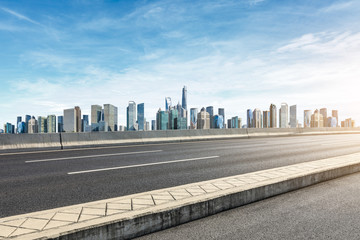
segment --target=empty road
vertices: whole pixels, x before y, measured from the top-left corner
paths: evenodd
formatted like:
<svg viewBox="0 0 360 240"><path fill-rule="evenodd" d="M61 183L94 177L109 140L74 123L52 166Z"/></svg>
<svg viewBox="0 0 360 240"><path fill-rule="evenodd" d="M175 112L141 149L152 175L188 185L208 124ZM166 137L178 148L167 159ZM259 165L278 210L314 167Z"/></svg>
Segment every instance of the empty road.
<svg viewBox="0 0 360 240"><path fill-rule="evenodd" d="M0 151L0 217L3 217L64 206L109 198L207 180L293 164L360 152L360 134L345 134L343 135L329 135L265 138L240 139L163 144L115 146L58 150L6 151Z"/></svg>

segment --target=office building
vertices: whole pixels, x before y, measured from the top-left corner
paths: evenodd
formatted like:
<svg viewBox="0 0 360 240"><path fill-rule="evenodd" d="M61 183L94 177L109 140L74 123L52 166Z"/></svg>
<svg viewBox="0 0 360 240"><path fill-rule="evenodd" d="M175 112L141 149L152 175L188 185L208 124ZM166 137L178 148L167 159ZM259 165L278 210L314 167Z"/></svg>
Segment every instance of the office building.
<svg viewBox="0 0 360 240"><path fill-rule="evenodd" d="M253 126L253 113L251 109L247 109L247 128L252 128Z"/></svg>
<svg viewBox="0 0 360 240"><path fill-rule="evenodd" d="M81 130L81 111L80 107L77 106L71 109L65 109L64 112L64 116L63 114L64 119L63 128L65 132L80 132Z"/></svg>
<svg viewBox="0 0 360 240"><path fill-rule="evenodd" d="M150 127L150 122L146 121L145 124L145 130L147 131L151 130Z"/></svg>
<svg viewBox="0 0 360 240"><path fill-rule="evenodd" d="M127 109L127 130L129 131L133 131L137 130L136 115L137 117L136 110L136 103L133 101L129 101Z"/></svg>
<svg viewBox="0 0 360 240"><path fill-rule="evenodd" d="M215 115L214 118L214 127L217 129L223 129L224 127L224 120L222 115Z"/></svg>
<svg viewBox="0 0 360 240"><path fill-rule="evenodd" d="M286 103L283 103L282 102L281 107L279 111L279 128L288 128L288 122L289 124L288 118L289 120L288 115L288 105Z"/></svg>
<svg viewBox="0 0 360 240"><path fill-rule="evenodd" d="M242 126L239 126L239 120L238 116L234 116L236 117L232 117L231 122L231 128L239 128Z"/></svg>
<svg viewBox="0 0 360 240"><path fill-rule="evenodd" d="M47 133L47 119L48 118L44 117L39 116L38 119L38 133Z"/></svg>
<svg viewBox="0 0 360 240"><path fill-rule="evenodd" d="M332 110L332 117L335 117L337 122L337 127L339 127L338 111L339 110Z"/></svg>
<svg viewBox="0 0 360 240"><path fill-rule="evenodd" d="M353 120L350 118L347 119L346 118L343 124L344 126L343 127L347 128L351 128L355 127L355 120Z"/></svg>
<svg viewBox="0 0 360 240"><path fill-rule="evenodd" d="M28 133L31 134L38 133L38 121L34 118L36 117L33 117L29 120L28 125Z"/></svg>
<svg viewBox="0 0 360 240"><path fill-rule="evenodd" d="M270 111L263 111L263 128L270 128Z"/></svg>
<svg viewBox="0 0 360 240"><path fill-rule="evenodd" d="M254 108L253 115L253 127L256 128L262 128L262 117L261 110L260 110L256 108L255 110Z"/></svg>
<svg viewBox="0 0 360 240"><path fill-rule="evenodd" d="M327 122L327 126L333 128L333 127L337 127L337 121L335 117L330 116L329 118L328 116Z"/></svg>
<svg viewBox="0 0 360 240"><path fill-rule="evenodd" d="M166 130L168 129L169 121L169 112L167 111L161 111L161 109L159 109L156 115L157 130Z"/></svg>
<svg viewBox="0 0 360 240"><path fill-rule="evenodd" d="M102 113L103 111L102 106L98 105L91 105L91 122L89 123L91 126L91 131L99 131L99 122L102 121Z"/></svg>
<svg viewBox="0 0 360 240"><path fill-rule="evenodd" d="M210 116L209 112L206 111L205 108L202 108L200 112L198 113L197 122L197 129L210 129Z"/></svg>
<svg viewBox="0 0 360 240"><path fill-rule="evenodd" d="M145 124L144 109L144 103L141 103L137 105L137 117L138 129L139 131L143 131L146 129L144 128L146 123Z"/></svg>
<svg viewBox="0 0 360 240"><path fill-rule="evenodd" d="M172 108L169 112L169 124L168 129L173 129L171 130L177 129L178 114L178 110L174 108Z"/></svg>
<svg viewBox="0 0 360 240"><path fill-rule="evenodd" d="M10 134L14 134L15 132L15 126L10 123L6 123L4 126L5 130L5 133Z"/></svg>
<svg viewBox="0 0 360 240"><path fill-rule="evenodd" d="M58 132L64 132L63 125L63 116L58 116Z"/></svg>
<svg viewBox="0 0 360 240"><path fill-rule="evenodd" d="M225 129L225 112L224 108L218 108L218 115L222 116L223 121L223 125Z"/></svg>
<svg viewBox="0 0 360 240"><path fill-rule="evenodd" d="M304 128L310 128L311 126L311 114L312 116L311 110L304 110Z"/></svg>
<svg viewBox="0 0 360 240"><path fill-rule="evenodd" d="M165 100L165 111L169 111L172 106L171 98L170 97L166 97Z"/></svg>
<svg viewBox="0 0 360 240"><path fill-rule="evenodd" d="M106 124L107 125L105 129L105 131L117 131L118 129L118 108L111 104L104 104L103 115L103 120Z"/></svg>
<svg viewBox="0 0 360 240"><path fill-rule="evenodd" d="M228 129L232 128L232 119L228 119L227 122L227 127Z"/></svg>
<svg viewBox="0 0 360 240"><path fill-rule="evenodd" d="M293 128L297 128L298 123L297 118L297 107L296 105L292 105L291 107L290 105L290 127Z"/></svg>
<svg viewBox="0 0 360 240"><path fill-rule="evenodd" d="M275 104L271 104L270 107L270 128L277 128L277 108Z"/></svg>
<svg viewBox="0 0 360 240"><path fill-rule="evenodd" d="M156 129L157 131L156 124L156 120L152 120L151 123L151 130L155 131Z"/></svg>
<svg viewBox="0 0 360 240"><path fill-rule="evenodd" d="M26 125L25 122L21 122L23 121L19 122L18 121L17 127L17 131L16 129L17 134L20 134L25 133L26 129Z"/></svg>
<svg viewBox="0 0 360 240"><path fill-rule="evenodd" d="M56 116L54 115L48 115L47 118L47 133L56 133Z"/></svg>
<svg viewBox="0 0 360 240"><path fill-rule="evenodd" d="M182 90L182 106L186 111L187 109L187 89L185 85Z"/></svg>
<svg viewBox="0 0 360 240"><path fill-rule="evenodd" d="M198 109L196 108L191 108L190 111L190 129L196 129L197 125L197 121Z"/></svg>
<svg viewBox="0 0 360 240"><path fill-rule="evenodd" d="M312 128L319 128L324 126L324 123L323 116L324 115L320 114L319 110L315 110L311 117L311 124L310 124Z"/></svg>
<svg viewBox="0 0 360 240"><path fill-rule="evenodd" d="M213 120L214 113L213 106L210 106L206 107L206 112L210 113L209 114L210 122L210 128L214 128L214 118Z"/></svg>
<svg viewBox="0 0 360 240"><path fill-rule="evenodd" d="M16 133L19 133L19 131L18 127L19 123L23 122L22 121L22 117L20 116L17 117L16 128ZM20 126L21 128L21 125Z"/></svg>
<svg viewBox="0 0 360 240"><path fill-rule="evenodd" d="M327 120L328 116L327 118L327 108L322 108L320 109L320 113L323 117L324 123L324 127L328 127L327 122L328 124Z"/></svg>

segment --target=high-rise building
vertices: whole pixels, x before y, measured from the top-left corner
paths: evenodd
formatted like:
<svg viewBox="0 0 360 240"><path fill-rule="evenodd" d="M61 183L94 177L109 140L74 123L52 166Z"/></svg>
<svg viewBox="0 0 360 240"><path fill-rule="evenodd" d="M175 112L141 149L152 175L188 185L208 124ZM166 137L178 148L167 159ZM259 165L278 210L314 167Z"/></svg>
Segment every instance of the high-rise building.
<svg viewBox="0 0 360 240"><path fill-rule="evenodd" d="M228 129L232 128L232 119L228 119L227 122L227 127Z"/></svg>
<svg viewBox="0 0 360 240"><path fill-rule="evenodd" d="M146 130L144 129L145 125L144 108L144 103L141 103L137 105L137 116L138 130L141 131Z"/></svg>
<svg viewBox="0 0 360 240"><path fill-rule="evenodd" d="M310 124L312 128L319 128L324 126L324 123L323 116L324 115L320 114L319 110L316 109L314 112L314 113L311 117L311 124Z"/></svg>
<svg viewBox="0 0 360 240"><path fill-rule="evenodd" d="M38 121L34 118L36 117L33 117L29 120L28 125L28 133L32 134L34 133L38 133Z"/></svg>
<svg viewBox="0 0 360 240"><path fill-rule="evenodd" d="M156 125L156 120L152 120L151 123L151 130L154 130L152 131L157 130Z"/></svg>
<svg viewBox="0 0 360 240"><path fill-rule="evenodd" d="M71 109L66 109L65 108L63 118L64 116L64 123L63 128L65 132L80 132L81 130L81 111L80 107L77 106Z"/></svg>
<svg viewBox="0 0 360 240"><path fill-rule="evenodd" d="M191 108L190 111L190 129L196 129L197 125L197 121L198 109L196 108Z"/></svg>
<svg viewBox="0 0 360 240"><path fill-rule="evenodd" d="M288 122L289 124L288 118L289 120L288 115L288 105L286 103L282 103L281 106L280 110L279 111L279 120L280 118L279 124L279 128L288 128Z"/></svg>
<svg viewBox="0 0 360 240"><path fill-rule="evenodd" d="M17 134L20 134L25 133L26 127L26 126L25 122L21 122L23 121L19 122L18 121L17 130Z"/></svg>
<svg viewBox="0 0 360 240"><path fill-rule="evenodd" d="M136 111L136 103L133 101L129 101L129 103L127 109L127 130L129 131L133 131L137 130L136 117L137 116Z"/></svg>
<svg viewBox="0 0 360 240"><path fill-rule="evenodd" d="M311 110L304 110L304 128L310 128L311 126L311 114L312 116Z"/></svg>
<svg viewBox="0 0 360 240"><path fill-rule="evenodd" d="M251 109L247 109L247 128L252 128L253 126L253 113Z"/></svg>
<svg viewBox="0 0 360 240"><path fill-rule="evenodd" d="M275 104L271 104L270 107L270 128L277 128L277 109Z"/></svg>
<svg viewBox="0 0 360 240"><path fill-rule="evenodd" d="M185 85L182 90L182 106L186 111L187 109L187 89Z"/></svg>
<svg viewBox="0 0 360 240"><path fill-rule="evenodd" d="M291 107L290 105L290 127L292 128L296 128L298 124L297 115L297 107L296 105L292 105Z"/></svg>
<svg viewBox="0 0 360 240"><path fill-rule="evenodd" d="M210 117L210 128L214 128L214 117L213 119L214 113L213 106L209 106L207 107L206 108L206 112L208 112Z"/></svg>
<svg viewBox="0 0 360 240"><path fill-rule="evenodd" d="M171 130L177 129L178 115L178 110L176 108L172 108L169 112L169 124L168 129L173 129Z"/></svg>
<svg viewBox="0 0 360 240"><path fill-rule="evenodd" d="M205 108L202 108L200 112L198 113L197 122L197 129L210 129L210 116L209 112L206 111Z"/></svg>
<svg viewBox="0 0 360 240"><path fill-rule="evenodd" d="M63 120L63 116L58 116L58 132L61 133L59 132L64 132L63 123L64 125Z"/></svg>
<svg viewBox="0 0 360 240"><path fill-rule="evenodd" d="M263 128L270 128L270 111L263 111Z"/></svg>
<svg viewBox="0 0 360 240"><path fill-rule="evenodd" d="M19 123L23 122L22 121L22 117L20 116L18 116L17 119L16 128L18 128ZM17 129L16 132L19 133L19 129ZM20 126L21 128L21 125Z"/></svg>
<svg viewBox="0 0 360 240"><path fill-rule="evenodd" d="M159 109L156 115L157 130L166 130L168 129L169 121L169 112L167 111L161 111L161 109Z"/></svg>
<svg viewBox="0 0 360 240"><path fill-rule="evenodd" d="M239 124L239 120L238 116L234 116L236 117L232 117L231 122L231 128L240 128Z"/></svg>
<svg viewBox="0 0 360 240"><path fill-rule="evenodd" d="M327 108L321 108L320 111L320 113L323 117L324 123L324 127L328 127L327 122L327 117L328 119L327 114Z"/></svg>
<svg viewBox="0 0 360 240"><path fill-rule="evenodd" d="M5 133L10 134L14 134L15 132L15 126L10 123L6 123L4 127L5 129Z"/></svg>
<svg viewBox="0 0 360 240"><path fill-rule="evenodd" d="M47 132L50 133L56 133L56 116L54 115L48 115L47 118Z"/></svg>
<svg viewBox="0 0 360 240"><path fill-rule="evenodd" d="M221 115L215 115L214 118L214 124L216 129L223 129L224 127L224 123L223 116Z"/></svg>
<svg viewBox="0 0 360 240"><path fill-rule="evenodd" d="M165 97L165 111L169 111L172 106L171 98L169 97Z"/></svg>
<svg viewBox="0 0 360 240"><path fill-rule="evenodd" d="M145 124L145 130L147 131L151 130L150 127L150 122L146 121Z"/></svg>
<svg viewBox="0 0 360 240"><path fill-rule="evenodd" d="M256 128L262 128L262 119L261 110L260 110L256 108L255 110L254 108L253 115L253 127Z"/></svg>
<svg viewBox="0 0 360 240"><path fill-rule="evenodd" d="M104 122L108 123L107 124L107 129L104 131L118 131L118 108L111 104L104 104Z"/></svg>
<svg viewBox="0 0 360 240"><path fill-rule="evenodd" d="M337 121L335 117L330 116L329 118L328 116L327 122L327 126L332 128L333 127L337 127Z"/></svg>
<svg viewBox="0 0 360 240"><path fill-rule="evenodd" d="M41 133L47 133L47 118L45 117L39 116L38 119L38 132Z"/></svg>
<svg viewBox="0 0 360 240"><path fill-rule="evenodd" d="M221 115L223 120L223 125L225 129L225 112L224 108L218 108L218 115Z"/></svg>
<svg viewBox="0 0 360 240"><path fill-rule="evenodd" d="M337 123L337 127L339 127L338 111L339 110L332 110L332 116L336 118Z"/></svg>
<svg viewBox="0 0 360 240"><path fill-rule="evenodd" d="M28 122L30 121L31 117L30 115L25 115L25 133L28 133Z"/></svg>

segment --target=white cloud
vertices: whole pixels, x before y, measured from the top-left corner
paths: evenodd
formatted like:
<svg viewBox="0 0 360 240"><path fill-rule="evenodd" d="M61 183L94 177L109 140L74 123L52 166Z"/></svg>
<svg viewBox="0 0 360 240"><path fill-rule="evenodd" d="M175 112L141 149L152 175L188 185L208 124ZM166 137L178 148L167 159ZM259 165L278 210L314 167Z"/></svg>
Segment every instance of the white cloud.
<svg viewBox="0 0 360 240"><path fill-rule="evenodd" d="M31 19L30 18L19 13L14 11L7 8L0 8L4 11L18 18L18 19L26 21L37 25L41 25L41 24Z"/></svg>
<svg viewBox="0 0 360 240"><path fill-rule="evenodd" d="M320 11L325 12L327 13L336 11L343 10L350 8L352 5L353 7L354 1L347 1L345 2L340 2L332 4L320 10Z"/></svg>

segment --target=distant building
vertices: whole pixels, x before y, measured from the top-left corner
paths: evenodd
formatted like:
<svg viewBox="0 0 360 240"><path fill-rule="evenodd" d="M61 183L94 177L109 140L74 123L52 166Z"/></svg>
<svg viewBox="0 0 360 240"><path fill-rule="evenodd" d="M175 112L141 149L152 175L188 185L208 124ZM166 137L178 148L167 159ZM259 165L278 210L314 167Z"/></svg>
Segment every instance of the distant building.
<svg viewBox="0 0 360 240"><path fill-rule="evenodd" d="M297 107L296 105L292 105L291 107L290 105L290 127L293 128L297 128L298 124L297 115Z"/></svg>
<svg viewBox="0 0 360 240"><path fill-rule="evenodd" d="M238 116L234 116L236 117L232 117L231 122L231 128L241 128L241 125L239 125L239 120Z"/></svg>
<svg viewBox="0 0 360 240"><path fill-rule="evenodd" d="M38 119L38 132L41 133L47 133L47 119L48 118L39 116Z"/></svg>
<svg viewBox="0 0 360 240"><path fill-rule="evenodd" d="M256 108L255 110L254 108L253 115L253 127L256 128L262 128L262 117L261 110L260 110Z"/></svg>
<svg viewBox="0 0 360 240"><path fill-rule="evenodd" d="M329 118L328 116L327 122L327 126L333 128L333 127L337 127L338 123L337 125L337 121L335 117L330 116Z"/></svg>
<svg viewBox="0 0 360 240"><path fill-rule="evenodd" d="M28 133L28 122L30 121L31 117L30 115L25 115L25 127L26 125L25 129L25 133Z"/></svg>
<svg viewBox="0 0 360 240"><path fill-rule="evenodd" d="M279 128L288 128L288 122L289 124L288 118L289 120L288 115L288 105L286 103L282 103L281 106L281 108L279 110Z"/></svg>
<svg viewBox="0 0 360 240"><path fill-rule="evenodd" d="M152 131L157 130L156 125L156 120L152 120L151 123L151 130L154 130Z"/></svg>
<svg viewBox="0 0 360 240"><path fill-rule="evenodd" d="M312 116L311 110L304 110L304 128L310 128L311 126L311 114Z"/></svg>
<svg viewBox="0 0 360 240"><path fill-rule="evenodd" d="M346 119L345 119L344 123L344 127L347 128L351 128L355 127L355 121L350 118Z"/></svg>
<svg viewBox="0 0 360 240"><path fill-rule="evenodd" d="M169 112L167 111L161 111L161 109L159 109L156 116L157 130L166 130L168 129L169 121Z"/></svg>
<svg viewBox="0 0 360 240"><path fill-rule="evenodd" d="M63 128L65 132L80 132L81 130L81 112L80 107L76 106L75 108L71 109L65 109L64 112L64 123Z"/></svg>
<svg viewBox="0 0 360 240"><path fill-rule="evenodd" d="M58 116L58 132L64 132L63 125L63 116Z"/></svg>
<svg viewBox="0 0 360 240"><path fill-rule="evenodd" d="M206 108L206 112L210 113L209 114L210 124L210 128L214 128L214 120L213 118L214 114L214 110L213 106L209 106L207 107Z"/></svg>
<svg viewBox="0 0 360 240"><path fill-rule="evenodd" d="M21 122L23 121L19 122L18 121L17 130L17 134L20 134L25 133L26 129L26 125L25 122Z"/></svg>
<svg viewBox="0 0 360 240"><path fill-rule="evenodd" d="M187 109L187 89L185 85L182 90L182 106L186 111Z"/></svg>
<svg viewBox="0 0 360 240"><path fill-rule="evenodd" d="M136 103L133 101L129 101L129 103L127 109L127 130L129 131L133 131L137 130L136 117L137 116L136 111Z"/></svg>
<svg viewBox="0 0 360 240"><path fill-rule="evenodd" d="M263 111L263 128L270 128L270 111Z"/></svg>
<svg viewBox="0 0 360 240"><path fill-rule="evenodd" d="M232 128L232 119L228 119L227 122L227 127L228 129Z"/></svg>
<svg viewBox="0 0 360 240"><path fill-rule="evenodd" d="M104 104L104 122L108 123L107 124L107 127L106 131L118 131L118 108L111 104Z"/></svg>
<svg viewBox="0 0 360 240"><path fill-rule="evenodd" d="M324 115L320 114L319 110L315 110L311 117L311 124L310 124L312 128L320 128L324 126L324 123L323 116Z"/></svg>
<svg viewBox="0 0 360 240"><path fill-rule="evenodd" d="M224 127L224 120L222 115L215 115L214 118L214 127L217 129L223 129Z"/></svg>
<svg viewBox="0 0 360 240"><path fill-rule="evenodd" d="M277 109L275 104L271 104L270 107L269 112L270 110L270 128L277 128Z"/></svg>
<svg viewBox="0 0 360 240"><path fill-rule="evenodd" d="M137 105L137 116L138 130L141 131L145 130L144 127L145 127L145 123L144 108L144 103L141 103Z"/></svg>
<svg viewBox="0 0 360 240"><path fill-rule="evenodd" d="M47 118L47 132L50 133L56 133L56 116L54 115L48 115Z"/></svg>
<svg viewBox="0 0 360 240"><path fill-rule="evenodd" d="M209 112L206 111L205 108L202 108L200 112L198 113L197 122L197 129L210 129L210 116Z"/></svg>
<svg viewBox="0 0 360 240"><path fill-rule="evenodd" d="M38 121L34 118L36 117L33 117L29 120L28 125L28 133L31 134L38 133Z"/></svg>
<svg viewBox="0 0 360 240"><path fill-rule="evenodd" d="M339 121L338 114L338 110L332 110L332 116L336 118L337 122L337 127L339 127Z"/></svg>
<svg viewBox="0 0 360 240"><path fill-rule="evenodd" d="M150 128L150 124L147 120L145 124L146 128L145 126L145 131L150 131L151 129Z"/></svg>
<svg viewBox="0 0 360 240"><path fill-rule="evenodd" d="M172 102L170 97L166 97L165 100L165 111L169 111L172 106Z"/></svg>
<svg viewBox="0 0 360 240"><path fill-rule="evenodd" d="M196 108L191 108L190 111L190 129L196 129L197 125L197 121L198 109Z"/></svg>
<svg viewBox="0 0 360 240"><path fill-rule="evenodd" d="M324 127L328 127L327 122L327 117L328 119L327 114L327 108L321 108L320 111L320 113L323 117L324 123Z"/></svg>
<svg viewBox="0 0 360 240"><path fill-rule="evenodd" d="M252 128L253 126L253 113L251 109L247 109L247 128Z"/></svg>
<svg viewBox="0 0 360 240"><path fill-rule="evenodd" d="M173 129L171 130L177 129L178 114L178 110L174 108L169 111L169 124L168 129Z"/></svg>
<svg viewBox="0 0 360 240"><path fill-rule="evenodd" d="M224 108L218 108L218 115L222 116L223 120L223 123L225 129L225 124L226 126L225 121L225 112Z"/></svg>

